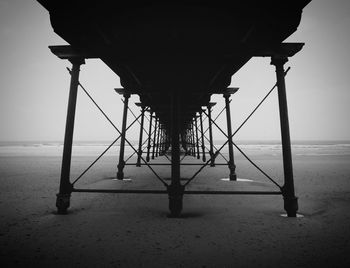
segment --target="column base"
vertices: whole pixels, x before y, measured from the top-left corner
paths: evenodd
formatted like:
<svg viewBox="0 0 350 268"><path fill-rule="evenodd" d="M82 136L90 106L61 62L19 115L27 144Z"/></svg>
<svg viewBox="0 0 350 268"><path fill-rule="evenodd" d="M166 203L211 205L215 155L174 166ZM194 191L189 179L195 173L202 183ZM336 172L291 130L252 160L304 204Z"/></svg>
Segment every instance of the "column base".
<svg viewBox="0 0 350 268"><path fill-rule="evenodd" d="M232 181L237 181L237 175L235 174L230 174L229 176L229 180Z"/></svg>
<svg viewBox="0 0 350 268"><path fill-rule="evenodd" d="M236 169L236 165L234 163L230 162L228 162L228 166L230 171L230 176L229 174L230 181L237 181L237 176L235 171Z"/></svg>
<svg viewBox="0 0 350 268"><path fill-rule="evenodd" d="M123 170L125 166L125 162L123 160L121 161L120 161L117 167L118 169L116 176L116 177L118 180L122 180L124 179L124 175Z"/></svg>
<svg viewBox="0 0 350 268"><path fill-rule="evenodd" d="M70 198L71 194L69 193L61 194L63 193L59 193L55 196L57 197L56 200L57 213L61 215L63 215L67 214L67 209L69 208L70 204Z"/></svg>
<svg viewBox="0 0 350 268"><path fill-rule="evenodd" d="M169 208L170 212L169 217L174 218L180 217L182 211L183 205L183 200L184 186L180 185L171 185L166 189L168 190L169 204Z"/></svg>
<svg viewBox="0 0 350 268"><path fill-rule="evenodd" d="M214 154L212 153L210 153L211 162L210 163L210 167L215 167L215 163Z"/></svg>
<svg viewBox="0 0 350 268"><path fill-rule="evenodd" d="M119 180L123 180L124 178L124 174L121 170L121 172L118 171L116 175L116 178Z"/></svg>
<svg viewBox="0 0 350 268"><path fill-rule="evenodd" d="M298 198L296 197L287 197L285 196L283 197L284 201L284 208L287 213L287 216L290 217L295 217L297 216L298 206Z"/></svg>

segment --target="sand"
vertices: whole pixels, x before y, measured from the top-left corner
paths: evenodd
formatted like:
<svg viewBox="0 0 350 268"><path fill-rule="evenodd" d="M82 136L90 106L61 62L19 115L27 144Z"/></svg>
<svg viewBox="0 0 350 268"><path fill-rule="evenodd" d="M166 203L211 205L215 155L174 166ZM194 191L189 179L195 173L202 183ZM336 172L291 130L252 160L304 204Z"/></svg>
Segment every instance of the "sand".
<svg viewBox="0 0 350 268"><path fill-rule="evenodd" d="M301 218L287 218L279 216L283 211L282 196L227 196L189 195L184 197L184 210L181 218L168 218L168 201L166 195L104 194L72 193L70 213L66 215L55 215L55 196L57 192L61 157L55 154L24 152L17 154L1 154L0 161L1 182L0 211L0 258L2 267L345 267L350 265L350 194L350 155L294 155L294 173ZM164 189L146 167L127 166L125 173L131 181L123 182L112 180L115 173L115 156L107 156L76 186L88 188L107 188ZM221 179L227 177L227 167L205 168L190 189L265 190L275 190L273 186L242 158L237 156L237 172L240 178L252 179L254 181L230 182ZM257 163L282 184L282 172L280 155L269 156L256 154ZM73 160L72 177L76 177L94 157L78 155ZM156 167L157 171L165 178L169 175L168 167ZM182 173L185 178L191 175L198 167L190 167Z"/></svg>

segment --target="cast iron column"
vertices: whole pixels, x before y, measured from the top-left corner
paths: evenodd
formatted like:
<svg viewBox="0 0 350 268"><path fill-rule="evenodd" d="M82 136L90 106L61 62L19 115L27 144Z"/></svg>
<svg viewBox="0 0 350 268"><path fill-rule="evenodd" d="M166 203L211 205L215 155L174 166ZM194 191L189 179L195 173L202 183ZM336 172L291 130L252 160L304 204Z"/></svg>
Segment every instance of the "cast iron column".
<svg viewBox="0 0 350 268"><path fill-rule="evenodd" d="M120 147L119 162L118 166L117 177L118 180L122 180L124 179L124 175L123 170L125 166L124 155L125 144L126 128L127 121L128 103L130 95L129 93L124 93L124 107L123 114L122 129Z"/></svg>
<svg viewBox="0 0 350 268"><path fill-rule="evenodd" d="M169 131L167 128L166 137L166 150L169 150L170 146L170 144L171 140Z"/></svg>
<svg viewBox="0 0 350 268"><path fill-rule="evenodd" d="M146 161L149 162L150 160L150 155L151 143L151 139L152 123L153 113L151 110L150 115L149 129L149 133L148 136L149 134L148 141L147 152Z"/></svg>
<svg viewBox="0 0 350 268"><path fill-rule="evenodd" d="M193 125L191 121L190 126L189 132L190 136L190 140L191 156L195 156L194 138L194 136Z"/></svg>
<svg viewBox="0 0 350 268"><path fill-rule="evenodd" d="M228 93L226 93L223 95L225 99L226 114L227 122L228 145L229 153L229 160L228 165L230 172L229 177L230 181L236 181L237 179L237 177L235 171L236 167L234 161L233 145L232 138L231 115L230 117L230 100L229 102L230 94Z"/></svg>
<svg viewBox="0 0 350 268"><path fill-rule="evenodd" d="M165 155L166 149L166 131L164 127L163 132L163 142L162 151L162 155Z"/></svg>
<svg viewBox="0 0 350 268"><path fill-rule="evenodd" d="M159 150L159 154L160 156L163 155L163 134L164 136L163 127L160 131L160 141Z"/></svg>
<svg viewBox="0 0 350 268"><path fill-rule="evenodd" d="M179 108L180 103L179 98L176 91L174 91L171 98L171 141L172 145L171 158L171 183L168 187L169 203L169 207L171 214L170 216L174 217L178 217L182 210L182 201L184 189L180 182L180 145L179 134L180 136L179 129L179 114L180 106Z"/></svg>
<svg viewBox="0 0 350 268"><path fill-rule="evenodd" d="M156 155L154 156L158 157L159 155L159 146L160 136L160 132L161 126L159 120L158 121L158 127L157 134L156 149Z"/></svg>
<svg viewBox="0 0 350 268"><path fill-rule="evenodd" d="M189 131L185 130L185 133L180 134L180 138L182 146L185 150L185 153L187 156L188 152L188 145L187 147L188 143L187 145L188 132Z"/></svg>
<svg viewBox="0 0 350 268"><path fill-rule="evenodd" d="M145 106L142 105L141 108L141 121L140 128L139 143L138 154L136 166L139 167L141 166L141 162L142 148L143 132L144 120Z"/></svg>
<svg viewBox="0 0 350 268"><path fill-rule="evenodd" d="M158 121L159 121L157 117L155 117L155 124L154 131L153 142L152 155L152 159L156 158L155 157L155 153L156 141L157 125Z"/></svg>
<svg viewBox="0 0 350 268"><path fill-rule="evenodd" d="M194 154L193 156L197 158L198 153L197 146L197 136L195 124L196 123L192 122L193 128L193 142ZM197 127L198 129L198 126Z"/></svg>
<svg viewBox="0 0 350 268"><path fill-rule="evenodd" d="M197 159L201 159L200 158L199 143L198 130L197 115L196 113L196 116L194 118L195 122L196 136L196 143L197 155Z"/></svg>
<svg viewBox="0 0 350 268"><path fill-rule="evenodd" d="M191 132L190 128L186 130L187 135L186 136L186 141L188 149L188 155L192 155L192 151L190 150L192 150L191 145Z"/></svg>
<svg viewBox="0 0 350 268"><path fill-rule="evenodd" d="M70 175L71 157L73 138L75 116L77 93L79 81L79 77L80 65L84 63L84 59L78 58L76 59L69 59L73 66L72 66L69 96L67 113L66 122L64 142L63 155L62 161L60 182L59 191L57 195L56 204L58 214L66 214L68 208L70 204L70 198L72 190L72 185L70 181Z"/></svg>
<svg viewBox="0 0 350 268"><path fill-rule="evenodd" d="M210 149L209 153L211 158L211 162L210 166L213 167L215 166L215 161L213 149L213 139L212 130L211 113L211 105L209 105L207 106L208 112L208 117L209 131L209 135Z"/></svg>
<svg viewBox="0 0 350 268"><path fill-rule="evenodd" d="M288 61L288 58L285 56L273 56L270 64L275 65L276 69L277 84L279 105L280 120L281 130L282 148L283 156L284 178L284 184L282 188L282 191L284 199L284 207L287 213L288 217L295 217L298 209L298 203L297 198L295 195L294 187L293 170L291 148L290 136L288 114L287 102L285 82L284 67L284 63Z"/></svg>
<svg viewBox="0 0 350 268"><path fill-rule="evenodd" d="M199 113L200 115L200 121L201 141L202 145L201 143L202 153L202 161L205 162L206 162L205 150L204 137L203 124L202 115L202 111L201 109Z"/></svg>
<svg viewBox="0 0 350 268"><path fill-rule="evenodd" d="M163 130L163 136L162 151L162 155L166 154L165 153L166 141L166 136L165 127Z"/></svg>

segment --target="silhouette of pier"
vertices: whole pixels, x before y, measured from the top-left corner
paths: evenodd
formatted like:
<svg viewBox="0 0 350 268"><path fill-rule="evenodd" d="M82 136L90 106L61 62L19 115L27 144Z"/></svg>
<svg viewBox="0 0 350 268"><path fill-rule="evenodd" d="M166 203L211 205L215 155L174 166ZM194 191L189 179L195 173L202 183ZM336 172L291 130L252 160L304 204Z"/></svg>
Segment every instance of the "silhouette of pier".
<svg viewBox="0 0 350 268"><path fill-rule="evenodd" d="M311 0L293 1L166 1L146 1L138 3L126 1L110 2L73 1L67 6L60 1L38 0L49 12L52 26L55 32L71 45L49 47L57 57L72 62L71 77L60 184L56 205L60 214L65 214L70 205L70 200L72 192L95 192L168 194L170 214L175 217L179 216L182 210L183 194L274 194L283 195L284 207L289 217L296 217L298 205L294 187L285 79L286 71L283 66L288 60L302 49L304 43L283 43L285 39L296 31L301 19L302 10ZM276 88L278 92L279 110L283 151L284 185L279 185L247 156L234 142L233 138L265 99L257 107L236 131L231 126L230 102L238 88L230 86L232 76L253 57L269 57L276 70L276 85L268 94ZM120 145L119 159L116 165L116 179L124 180L124 169L127 164L124 153L125 145L129 145L137 157L136 166L147 166L164 186L164 190L77 189L73 185L83 176L85 172L74 181L70 179L71 152L72 148L77 92L79 85L120 135L106 150L119 141ZM231 181L237 180L236 168L234 157L234 150L240 151L247 159L276 185L277 190L268 192L214 191L186 191L187 187L207 165L213 167L223 164L227 167L228 176ZM117 128L79 81L80 66L92 58L99 58L120 77L122 88L115 89L116 94L121 94L124 99L123 119L121 128ZM214 108L222 109L210 101L210 97L215 94L220 94L224 97L227 123L226 130L216 124L211 113ZM181 168L187 165L181 162L181 150L188 156L201 159L203 163L193 175L182 183ZM166 157L171 170L170 183L153 169L152 160L160 156ZM136 93L140 98L139 108L141 114L128 126L129 97ZM135 148L127 139L127 129L140 119L139 143ZM219 149L213 145L213 127L218 128L226 136L226 141ZM219 163L215 161L224 146L228 146L229 155L226 163ZM204 131L203 125L204 120L208 121L209 129ZM145 123L145 118L149 120L148 127Z"/></svg>

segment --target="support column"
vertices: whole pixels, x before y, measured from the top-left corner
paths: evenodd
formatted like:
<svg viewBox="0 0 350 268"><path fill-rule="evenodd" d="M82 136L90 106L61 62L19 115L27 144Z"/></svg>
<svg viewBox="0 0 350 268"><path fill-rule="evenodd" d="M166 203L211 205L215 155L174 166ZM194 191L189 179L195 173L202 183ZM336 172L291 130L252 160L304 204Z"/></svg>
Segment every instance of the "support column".
<svg viewBox="0 0 350 268"><path fill-rule="evenodd" d="M198 130L197 115L196 113L196 116L194 118L195 122L196 136L196 143L197 155L197 159L201 159L200 158L199 143Z"/></svg>
<svg viewBox="0 0 350 268"><path fill-rule="evenodd" d="M182 147L185 151L185 155L186 154L188 153L187 144L187 132L183 132L185 133L181 133L180 136L180 143ZM171 143L171 131L170 129L169 142L169 146Z"/></svg>
<svg viewBox="0 0 350 268"><path fill-rule="evenodd" d="M159 155L159 146L160 136L160 132L161 126L159 120L158 121L158 125L157 136L156 145L156 149L155 156L158 157Z"/></svg>
<svg viewBox="0 0 350 268"><path fill-rule="evenodd" d="M165 155L166 151L166 132L164 127L163 132L163 139L162 143L163 141L162 145L163 143L162 150L162 155Z"/></svg>
<svg viewBox="0 0 350 268"><path fill-rule="evenodd" d="M230 99L230 93L226 93L223 95L225 99L226 114L227 122L228 145L229 153L229 160L228 165L230 172L229 177L230 181L236 181L237 179L237 177L235 172L236 166L234 162L233 142L232 141L232 128L231 124L230 107L230 102L229 97Z"/></svg>
<svg viewBox="0 0 350 268"><path fill-rule="evenodd" d="M202 145L201 143L202 153L202 161L205 162L206 162L205 149L204 138L203 123L202 114L202 110L200 110L200 121L201 137L201 141Z"/></svg>
<svg viewBox="0 0 350 268"><path fill-rule="evenodd" d="M192 155L191 139L191 130L190 128L186 130L186 142L188 150L187 154L190 155Z"/></svg>
<svg viewBox="0 0 350 268"><path fill-rule="evenodd" d="M166 136L165 127L163 130L163 142L162 151L162 155L165 155L166 149Z"/></svg>
<svg viewBox="0 0 350 268"><path fill-rule="evenodd" d="M63 155L62 161L60 182L59 191L57 195L56 204L58 214L66 214L68 209L70 205L70 198L73 186L70 181L71 154L72 150L73 137L75 116L77 93L79 83L79 79L80 65L84 63L84 59L78 58L76 59L69 59L73 66L72 66L69 96L67 113L66 122L64 142Z"/></svg>
<svg viewBox="0 0 350 268"><path fill-rule="evenodd" d="M211 112L211 108L213 104L211 103L209 104L212 104L207 106L208 111L208 115L209 133L210 150L209 153L211 158L211 162L210 166L213 167L215 166L215 161L213 149L213 138L212 131Z"/></svg>
<svg viewBox="0 0 350 268"><path fill-rule="evenodd" d="M142 149L143 133L144 120L145 106L142 105L141 108L141 121L140 128L139 143L138 154L136 166L139 167L141 167L141 161Z"/></svg>
<svg viewBox="0 0 350 268"><path fill-rule="evenodd" d="M194 136L193 125L191 121L190 126L189 132L190 138L189 137L190 147L190 154L191 156L195 156L194 138Z"/></svg>
<svg viewBox="0 0 350 268"><path fill-rule="evenodd" d="M130 96L130 94L126 93L124 93L124 107L123 114L122 129L120 147L119 162L118 166L117 177L118 180L122 180L124 179L124 175L123 170L125 166L124 156L125 142L126 131L127 117L128 107L128 103Z"/></svg>
<svg viewBox="0 0 350 268"><path fill-rule="evenodd" d="M151 139L152 125L153 111L151 111L150 114L149 130L149 132L148 136L149 134L148 141L147 152L146 161L149 162L150 160L150 155L151 143Z"/></svg>
<svg viewBox="0 0 350 268"><path fill-rule="evenodd" d="M188 149L188 155L192 156L193 154L192 146L191 143L192 143L191 138L192 138L191 133L191 129L188 129L187 132L187 136L186 141Z"/></svg>
<svg viewBox="0 0 350 268"><path fill-rule="evenodd" d="M275 65L276 69L277 84L278 94L279 107L280 119L281 130L282 148L283 156L284 178L284 184L282 188L282 191L284 199L284 209L286 210L288 217L295 217L298 209L298 203L297 198L295 195L293 174L293 170L291 148L290 136L288 115L287 100L286 93L284 69L284 65L289 59L285 56L273 56L271 62L272 65Z"/></svg>
<svg viewBox="0 0 350 268"><path fill-rule="evenodd" d="M155 119L155 124L154 131L153 142L152 155L152 159L156 158L155 157L155 153L156 141L157 125L159 120L156 116Z"/></svg>
<svg viewBox="0 0 350 268"><path fill-rule="evenodd" d="M166 135L166 151L168 151L170 147L170 136L169 131L167 128Z"/></svg>
<svg viewBox="0 0 350 268"><path fill-rule="evenodd" d="M184 188L180 182L180 145L179 134L180 136L179 129L179 114L180 106L179 97L176 92L173 92L171 102L171 141L172 145L171 158L171 183L168 187L169 204L170 214L171 217L178 217L182 210L182 203Z"/></svg>
<svg viewBox="0 0 350 268"><path fill-rule="evenodd" d="M197 136L196 125L194 121L193 123L193 119L191 123L192 127L192 137L194 138L192 138L193 156L196 157L198 153L197 146L197 139L196 134Z"/></svg>
<svg viewBox="0 0 350 268"><path fill-rule="evenodd" d="M186 132L185 137L186 151L186 155L191 155L191 149L190 134L190 129L187 129Z"/></svg>
<svg viewBox="0 0 350 268"><path fill-rule="evenodd" d="M165 155L166 151L166 131L164 127L163 132L163 142L162 151L162 155Z"/></svg>
<svg viewBox="0 0 350 268"><path fill-rule="evenodd" d="M163 143L164 145L163 140L164 134L163 127L160 131L160 140L159 151L159 155L162 156L163 154Z"/></svg>

